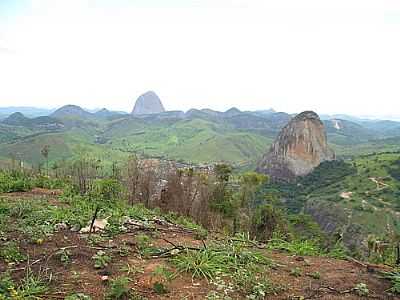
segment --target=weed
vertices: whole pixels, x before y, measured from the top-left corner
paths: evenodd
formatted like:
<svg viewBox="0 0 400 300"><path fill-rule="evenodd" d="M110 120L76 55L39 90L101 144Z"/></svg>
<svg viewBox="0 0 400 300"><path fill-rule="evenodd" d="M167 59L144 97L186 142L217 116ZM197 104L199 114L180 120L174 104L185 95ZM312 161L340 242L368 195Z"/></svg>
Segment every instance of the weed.
<svg viewBox="0 0 400 300"><path fill-rule="evenodd" d="M208 299L230 299L225 297L234 290L239 291L249 299L263 299L267 293L275 293L278 289L270 283L265 276L266 270L272 263L269 259L265 258L261 253L248 247L250 241L243 237L238 239L228 240L225 243L217 245L211 245L207 248L196 251L186 250L170 260L175 264L178 272L191 272L194 277L202 277L208 279L220 290L224 291L224 297L219 297L218 293L208 294ZM229 277L229 285L220 277Z"/></svg>
<svg viewBox="0 0 400 300"><path fill-rule="evenodd" d="M366 284L364 283L358 283L353 289L358 296L363 297L368 296L369 294L369 290Z"/></svg>
<svg viewBox="0 0 400 300"><path fill-rule="evenodd" d="M180 272L188 272L192 273L193 277L203 277L209 279L214 278L217 273L223 271L226 258L216 252L206 250L194 251L186 250L175 258L172 259L172 261Z"/></svg>
<svg viewBox="0 0 400 300"><path fill-rule="evenodd" d="M174 277L174 273L165 267L165 266L160 265L155 268L151 275L159 280L160 280L164 282L170 282Z"/></svg>
<svg viewBox="0 0 400 300"><path fill-rule="evenodd" d="M307 274L308 276L314 279L319 280L321 278L321 274L317 271L315 272L314 272Z"/></svg>
<svg viewBox="0 0 400 300"><path fill-rule="evenodd" d="M168 290L164 283L160 282L156 282L153 284L153 288L154 292L158 294L158 295L162 295L168 293Z"/></svg>
<svg viewBox="0 0 400 300"><path fill-rule="evenodd" d="M149 247L150 247L151 240L149 236L144 234L139 234L135 237L135 241L137 246L139 250L143 250Z"/></svg>
<svg viewBox="0 0 400 300"><path fill-rule="evenodd" d="M106 241L106 238L100 235L96 234L92 234L87 240L89 245L92 246L96 246Z"/></svg>
<svg viewBox="0 0 400 300"><path fill-rule="evenodd" d="M144 272L143 268L138 267L134 266L132 266L128 263L123 267L122 266L121 271L127 273L128 276L132 275L133 276L134 276L139 273L139 274L143 274Z"/></svg>
<svg viewBox="0 0 400 300"><path fill-rule="evenodd" d="M6 263L19 263L26 260L26 256L20 252L20 251L19 247L17 243L13 241L11 241L3 244L0 249L0 258L4 259Z"/></svg>
<svg viewBox="0 0 400 300"><path fill-rule="evenodd" d="M312 256L321 255L322 253L321 249L318 247L317 243L312 241L306 240L298 240L288 241L278 238L272 238L268 244L268 249L275 250L283 250L289 252L290 254L294 254L302 256Z"/></svg>
<svg viewBox="0 0 400 300"><path fill-rule="evenodd" d="M267 281L263 281L265 282L259 282L254 285L252 289L251 294L247 295L246 299L256 300L260 300L265 299L266 295L271 292L271 284Z"/></svg>
<svg viewBox="0 0 400 300"><path fill-rule="evenodd" d="M290 272L290 275L296 277L300 277L302 276L302 272L300 268L296 267L297 268L293 268Z"/></svg>
<svg viewBox="0 0 400 300"><path fill-rule="evenodd" d="M82 293L76 293L68 296L63 300L89 300L93 299L91 297L86 295Z"/></svg>
<svg viewBox="0 0 400 300"><path fill-rule="evenodd" d="M106 296L106 299L125 299L129 297L131 291L128 285L129 285L130 279L126 277L119 277L112 280L111 279L109 290Z"/></svg>
<svg viewBox="0 0 400 300"><path fill-rule="evenodd" d="M339 259L346 259L347 255L347 252L343 244L339 242L337 243L336 243L334 247L328 252L327 256L332 258Z"/></svg>
<svg viewBox="0 0 400 300"><path fill-rule="evenodd" d="M6 272L0 276L0 295L4 295L7 296L10 292L11 290L15 288L14 285L14 283L10 275L10 273ZM1 296L0 298L1 300Z"/></svg>
<svg viewBox="0 0 400 300"><path fill-rule="evenodd" d="M65 266L69 264L71 261L71 256L72 254L70 250L66 249L61 249L56 254L59 258L61 263Z"/></svg>
<svg viewBox="0 0 400 300"><path fill-rule="evenodd" d="M151 242L151 238L147 235L143 234L140 234L135 237L135 239L136 245L139 252L142 256L146 257L150 256L155 253L159 253L159 249L152 246Z"/></svg>
<svg viewBox="0 0 400 300"><path fill-rule="evenodd" d="M164 266L160 265L155 268L156 269L152 272L151 276L154 281L153 286L153 290L158 294L164 294L168 293L168 288L167 286L169 282L173 279L174 275L175 274Z"/></svg>
<svg viewBox="0 0 400 300"><path fill-rule="evenodd" d="M117 248L118 253L120 257L124 257L128 256L130 252L130 248L125 244L127 243L123 243L122 245Z"/></svg>
<svg viewBox="0 0 400 300"><path fill-rule="evenodd" d="M28 268L26 272L25 276L21 281L19 287L15 290L15 294L22 298L23 299L40 299L40 295L44 294L48 289L48 287L44 281L40 276L41 275L36 275ZM11 299L19 299L18 297L16 298L11 297Z"/></svg>
<svg viewBox="0 0 400 300"><path fill-rule="evenodd" d="M395 270L395 271L383 273L384 278L388 279L391 282L392 286L389 290L391 292L396 294L400 294L400 270Z"/></svg>
<svg viewBox="0 0 400 300"><path fill-rule="evenodd" d="M94 267L97 269L101 269L107 267L110 262L111 262L112 258L111 256L107 255L108 254L104 251L101 250L97 252L92 258L94 261Z"/></svg>

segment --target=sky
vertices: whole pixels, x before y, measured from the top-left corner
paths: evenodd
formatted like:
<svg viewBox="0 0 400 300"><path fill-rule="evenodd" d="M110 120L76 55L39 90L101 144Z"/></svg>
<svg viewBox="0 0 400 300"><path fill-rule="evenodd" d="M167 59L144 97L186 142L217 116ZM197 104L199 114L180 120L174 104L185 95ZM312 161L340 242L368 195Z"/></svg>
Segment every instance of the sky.
<svg viewBox="0 0 400 300"><path fill-rule="evenodd" d="M191 108L209 108L220 110L236 107L242 110L274 109L292 113L310 109L320 113L345 113L360 116L400 117L400 0L138 0L0 0L0 106L22 106L57 107L67 104L74 104L89 108L106 107L110 109L131 111L137 96L149 90L155 90L168 110L187 110Z"/></svg>

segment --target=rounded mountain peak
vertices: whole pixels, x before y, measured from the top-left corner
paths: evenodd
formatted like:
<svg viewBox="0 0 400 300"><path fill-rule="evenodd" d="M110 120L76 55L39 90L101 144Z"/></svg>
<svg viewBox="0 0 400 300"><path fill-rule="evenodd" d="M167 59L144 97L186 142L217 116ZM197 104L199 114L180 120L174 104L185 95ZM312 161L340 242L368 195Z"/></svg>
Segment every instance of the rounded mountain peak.
<svg viewBox="0 0 400 300"><path fill-rule="evenodd" d="M136 101L134 108L132 112L133 115L137 115L156 114L160 113L165 112L165 109L160 99L157 94L153 91L149 91L139 96L139 97Z"/></svg>
<svg viewBox="0 0 400 300"><path fill-rule="evenodd" d="M315 112L309 111L305 111L294 117L281 131L269 151L258 164L258 171L269 175L274 179L286 181L290 181L299 176L303 176L309 173L322 162L335 159L335 154L328 146L326 132L324 126L319 117Z"/></svg>
<svg viewBox="0 0 400 300"><path fill-rule="evenodd" d="M320 118L318 114L313 111L304 111L297 115L293 118L293 121L302 120L302 121L310 119L315 119L320 121Z"/></svg>

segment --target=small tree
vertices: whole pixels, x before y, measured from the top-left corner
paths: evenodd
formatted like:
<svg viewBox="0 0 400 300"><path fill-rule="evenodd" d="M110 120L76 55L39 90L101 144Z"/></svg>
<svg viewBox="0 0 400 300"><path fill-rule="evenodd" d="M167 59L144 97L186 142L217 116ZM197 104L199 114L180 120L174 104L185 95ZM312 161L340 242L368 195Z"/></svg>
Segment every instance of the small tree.
<svg viewBox="0 0 400 300"><path fill-rule="evenodd" d="M223 164L217 164L214 169L216 181L214 186L213 193L213 198L210 204L211 208L216 211L223 214L226 217L233 217L234 213L233 211L232 192L228 187L229 181L231 177L232 173L232 169L229 165Z"/></svg>
<svg viewBox="0 0 400 300"><path fill-rule="evenodd" d="M240 215L244 215L251 219L255 205L256 195L261 186L268 181L268 176L254 172L246 172L240 176L239 181L240 188L233 198L234 216L234 232L236 233L240 227Z"/></svg>
<svg viewBox="0 0 400 300"><path fill-rule="evenodd" d="M122 187L119 181L115 179L111 178L109 179L99 179L95 181L93 190L91 193L93 197L99 200L108 201L116 199L119 197L122 191Z"/></svg>
<svg viewBox="0 0 400 300"><path fill-rule="evenodd" d="M138 187L139 179L139 175L138 160L136 155L132 153L128 158L126 169L126 183L128 194L128 198L129 202L133 205L133 204L136 199L136 195Z"/></svg>
<svg viewBox="0 0 400 300"><path fill-rule="evenodd" d="M48 145L44 145L42 149L41 148L41 153L44 158L45 158L46 162L46 168L47 176L49 176L49 160L50 146Z"/></svg>

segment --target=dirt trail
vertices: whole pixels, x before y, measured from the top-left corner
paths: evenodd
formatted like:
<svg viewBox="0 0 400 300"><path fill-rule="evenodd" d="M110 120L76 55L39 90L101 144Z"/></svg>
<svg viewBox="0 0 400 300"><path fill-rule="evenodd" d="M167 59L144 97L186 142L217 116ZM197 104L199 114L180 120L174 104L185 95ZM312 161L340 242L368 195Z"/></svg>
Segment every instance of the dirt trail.
<svg viewBox="0 0 400 300"><path fill-rule="evenodd" d="M378 179L374 177L373 177L368 178L375 183L377 185L376 190L379 191L389 187L389 185Z"/></svg>

